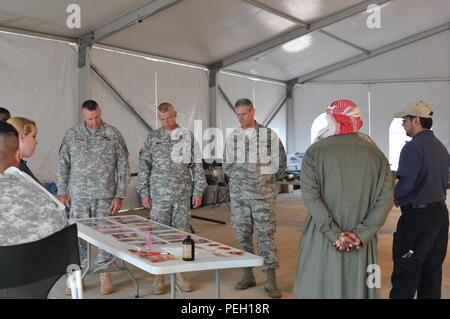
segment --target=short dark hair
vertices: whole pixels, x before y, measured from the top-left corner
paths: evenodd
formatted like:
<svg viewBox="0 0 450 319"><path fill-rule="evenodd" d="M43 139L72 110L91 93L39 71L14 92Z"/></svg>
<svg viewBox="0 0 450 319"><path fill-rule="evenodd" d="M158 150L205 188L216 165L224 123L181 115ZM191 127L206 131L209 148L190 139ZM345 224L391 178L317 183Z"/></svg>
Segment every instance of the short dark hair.
<svg viewBox="0 0 450 319"><path fill-rule="evenodd" d="M5 109L7 108L1 107L0 108L0 113L6 113L10 114L9 110Z"/></svg>
<svg viewBox="0 0 450 319"><path fill-rule="evenodd" d="M0 120L5 120L5 121L9 119L11 116L10 112L6 108L0 107Z"/></svg>
<svg viewBox="0 0 450 319"><path fill-rule="evenodd" d="M428 118L418 117L422 128L427 129L431 129L433 122L432 118ZM406 117L411 121L414 118L418 116L415 116L407 115Z"/></svg>
<svg viewBox="0 0 450 319"><path fill-rule="evenodd" d="M97 109L99 107L97 102L94 100L86 100L82 105L82 109L88 109L89 111L93 111Z"/></svg>
<svg viewBox="0 0 450 319"><path fill-rule="evenodd" d="M0 134L3 135L13 135L17 137L19 136L18 132L13 125L10 124L5 121L0 120Z"/></svg>
<svg viewBox="0 0 450 319"><path fill-rule="evenodd" d="M157 108L159 110L157 111L161 113L165 113L171 108L173 108L173 105L169 103L165 102L160 104L159 104Z"/></svg>
<svg viewBox="0 0 450 319"><path fill-rule="evenodd" d="M10 124L4 121L0 120L0 163L3 167L3 165L11 165L12 156L19 148L19 142L18 133L16 129Z"/></svg>
<svg viewBox="0 0 450 319"><path fill-rule="evenodd" d="M248 106L252 108L254 108L253 104L251 100L247 98L241 98L236 101L234 107L236 110L239 107L244 106Z"/></svg>

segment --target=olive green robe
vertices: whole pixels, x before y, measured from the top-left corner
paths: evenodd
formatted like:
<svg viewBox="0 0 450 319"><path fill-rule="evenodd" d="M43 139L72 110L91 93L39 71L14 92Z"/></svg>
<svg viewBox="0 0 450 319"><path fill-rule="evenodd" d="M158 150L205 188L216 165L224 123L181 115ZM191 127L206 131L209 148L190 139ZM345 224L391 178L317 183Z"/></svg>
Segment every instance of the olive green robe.
<svg viewBox="0 0 450 319"><path fill-rule="evenodd" d="M364 140L356 134L331 136L313 144L306 152L302 163L300 183L303 200L309 212L301 239L296 279L294 285L294 298L379 298L379 288L369 288L367 284L368 275L373 275L374 271L366 268L372 264L377 264L377 231L382 227L393 204L393 177L387 159L377 146ZM362 245L359 250L341 253L331 244L339 238L341 231L352 231L361 239Z"/></svg>

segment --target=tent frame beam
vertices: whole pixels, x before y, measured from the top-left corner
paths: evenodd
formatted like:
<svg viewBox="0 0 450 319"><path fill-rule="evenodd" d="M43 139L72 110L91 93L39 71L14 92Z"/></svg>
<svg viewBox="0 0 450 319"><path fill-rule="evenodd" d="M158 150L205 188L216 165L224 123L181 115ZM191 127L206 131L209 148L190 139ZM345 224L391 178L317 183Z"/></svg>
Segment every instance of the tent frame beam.
<svg viewBox="0 0 450 319"><path fill-rule="evenodd" d="M85 61L83 52L87 46L91 46L95 43L117 32L126 28L135 23L140 23L146 18L157 12L165 9L181 1L182 0L155 0L133 11L107 23L100 27L82 36L77 40L80 47L80 54L78 63L79 67L84 66Z"/></svg>
<svg viewBox="0 0 450 319"><path fill-rule="evenodd" d="M109 87L120 100L121 102L125 104L130 111L141 121L141 123L151 131L155 130L139 115L139 114L135 109L129 102L128 100L124 98L122 94L111 84L103 73L101 73L95 65L91 63L90 67L106 86Z"/></svg>
<svg viewBox="0 0 450 319"><path fill-rule="evenodd" d="M418 41L435 35L442 32L446 31L450 29L450 22L444 24L402 39L383 46L373 50L368 54L361 54L348 59L346 59L326 67L320 69L290 80L287 82L294 82L297 84L301 84L334 71L377 56L391 51Z"/></svg>
<svg viewBox="0 0 450 319"><path fill-rule="evenodd" d="M309 28L310 24L307 23L302 20L290 15L275 9L269 6L260 3L254 0L240 0L242 1L259 8L263 10L271 13L285 19L305 28ZM318 30L318 32L336 40L342 43L352 47L362 52L368 53L370 51L351 42L341 38L331 33L324 30Z"/></svg>
<svg viewBox="0 0 450 319"><path fill-rule="evenodd" d="M213 64L212 65L224 68L231 65L254 56L260 54L285 43L305 35L324 28L328 26L367 10L368 5L374 4L381 5L392 0L367 0L361 3L340 11L328 17L319 20L310 24L306 27L301 27L265 42L251 48L225 58Z"/></svg>

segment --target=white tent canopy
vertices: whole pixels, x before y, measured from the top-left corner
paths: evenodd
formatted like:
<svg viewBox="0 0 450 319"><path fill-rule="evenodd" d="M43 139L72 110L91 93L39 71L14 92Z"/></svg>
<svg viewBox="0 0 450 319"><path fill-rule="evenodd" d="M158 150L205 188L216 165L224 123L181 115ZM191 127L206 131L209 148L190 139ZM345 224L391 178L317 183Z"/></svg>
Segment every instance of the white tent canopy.
<svg viewBox="0 0 450 319"><path fill-rule="evenodd" d="M247 97L255 101L257 121L277 129L289 152L304 152L310 144L312 123L334 99L349 98L362 108L364 124L362 131L372 136L389 159L389 129L394 111L417 99L427 100L434 108L436 116L433 128L437 136L450 148L450 130L447 121L450 117L449 79L450 75L450 2L446 0L339 0L125 0L0 0L0 83L4 89L0 103L11 111L14 116L24 116L37 120L40 144L30 163L33 172L44 181L53 181L60 138L69 127L79 121L80 101L91 97L102 105L104 120L118 127L124 134L129 148L132 171L136 171L139 148L149 130L159 126L155 116L155 105L165 101L173 102L178 111L180 125L195 129L195 120L201 120L201 128L217 127L223 131L238 125L231 107L237 98ZM67 21L73 14L67 7L75 3L80 9L80 28L68 28ZM367 12L369 4L378 4L381 11ZM380 28L369 28L379 14Z"/></svg>

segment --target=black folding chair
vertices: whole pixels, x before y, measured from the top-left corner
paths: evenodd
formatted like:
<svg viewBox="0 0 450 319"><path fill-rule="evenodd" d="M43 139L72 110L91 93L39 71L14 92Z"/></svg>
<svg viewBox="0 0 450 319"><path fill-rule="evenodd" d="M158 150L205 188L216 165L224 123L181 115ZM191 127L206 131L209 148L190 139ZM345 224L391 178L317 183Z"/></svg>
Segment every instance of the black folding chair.
<svg viewBox="0 0 450 319"><path fill-rule="evenodd" d="M0 247L0 299L46 299L51 289L60 277L73 270L80 269L80 262L77 233L77 225L73 224L48 237L33 242L10 246L4 246ZM73 297L76 290L74 286L71 287Z"/></svg>

